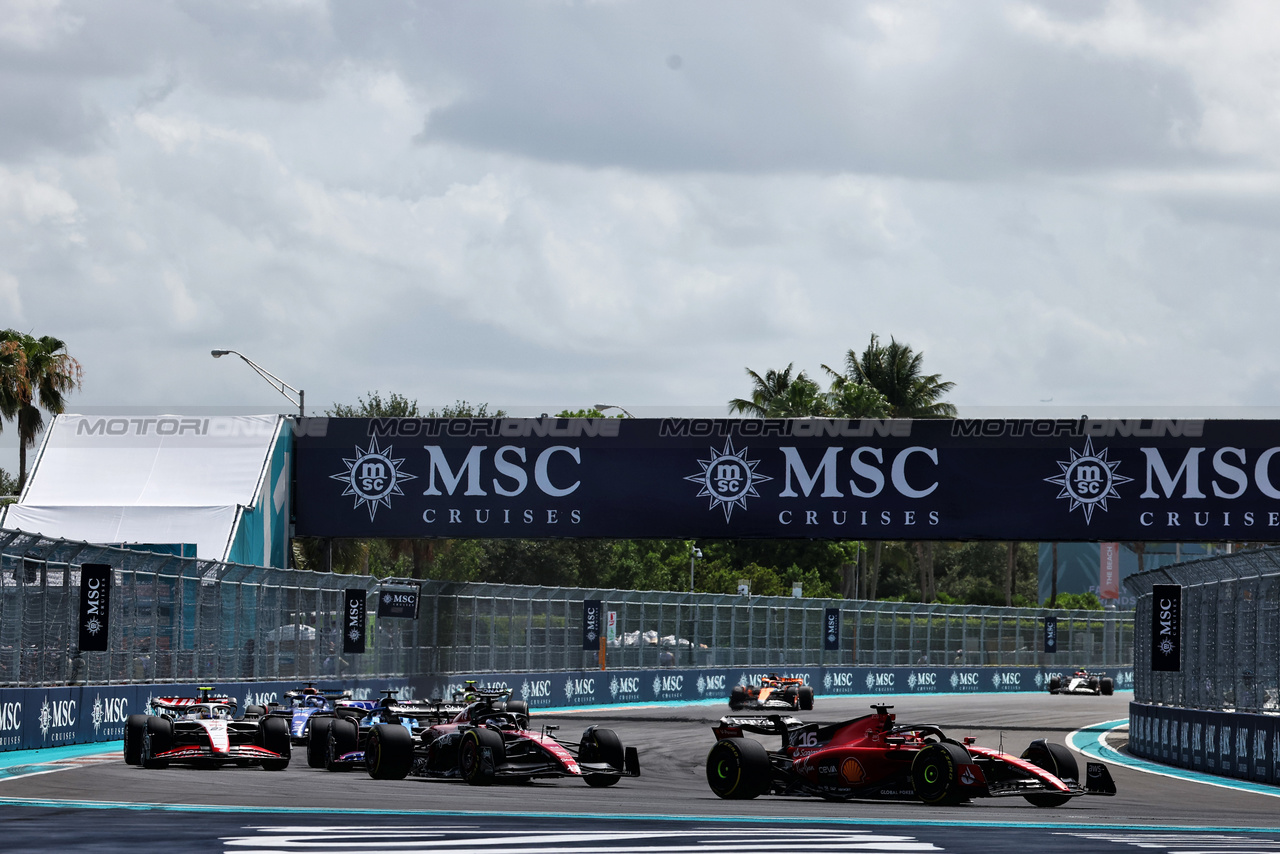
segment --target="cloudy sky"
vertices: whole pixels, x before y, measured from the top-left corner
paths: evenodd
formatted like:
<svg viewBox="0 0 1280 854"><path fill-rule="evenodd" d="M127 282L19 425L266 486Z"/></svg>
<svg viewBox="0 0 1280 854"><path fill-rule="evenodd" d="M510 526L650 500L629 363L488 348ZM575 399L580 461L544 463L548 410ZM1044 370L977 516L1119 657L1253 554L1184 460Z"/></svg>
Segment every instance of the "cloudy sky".
<svg viewBox="0 0 1280 854"><path fill-rule="evenodd" d="M924 351L926 368L954 381L961 413L989 407L1258 407L1275 403L1280 193L1280 5L1272 2L980 2L416 2L0 0L0 325L63 338L86 372L72 407L289 407L242 364L209 358L211 347L240 349L305 392L316 409L377 389L402 393L432 407L467 398L527 414L613 402L641 414L719 411L748 388L743 369L798 367L815 374L878 332Z"/></svg>

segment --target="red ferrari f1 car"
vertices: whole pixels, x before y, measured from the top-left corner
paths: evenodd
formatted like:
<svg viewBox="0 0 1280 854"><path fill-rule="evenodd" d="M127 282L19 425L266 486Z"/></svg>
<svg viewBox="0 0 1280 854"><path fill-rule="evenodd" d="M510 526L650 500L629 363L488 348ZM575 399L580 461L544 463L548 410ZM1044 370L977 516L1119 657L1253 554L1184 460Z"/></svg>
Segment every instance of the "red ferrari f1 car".
<svg viewBox="0 0 1280 854"><path fill-rule="evenodd" d="M197 698L167 697L150 700L154 714L129 715L125 724L124 757L127 763L148 768L163 768L172 763L202 766L237 765L260 765L264 770L277 771L287 768L291 752L289 725L283 718L254 716L235 719L236 703L228 697L213 695L213 688L201 687Z"/></svg>
<svg viewBox="0 0 1280 854"><path fill-rule="evenodd" d="M805 684L803 679L778 677L775 673L762 678L759 685L736 686L732 689L729 701L730 708L735 711L744 709L761 710L781 709L792 710L812 710L814 705L814 695L813 688Z"/></svg>
<svg viewBox="0 0 1280 854"><path fill-rule="evenodd" d="M365 746L364 759L368 774L375 779L402 779L411 773L419 777L460 778L473 785L487 785L496 781L525 782L533 778L579 777L592 787L612 786L623 776L640 776L637 749L625 748L614 731L591 725L584 731L578 745L562 741L554 736L555 725L531 729L524 702L505 702L509 691L485 691L472 687L454 698L467 700L467 705L450 718L413 730L394 722L373 724Z"/></svg>
<svg viewBox="0 0 1280 854"><path fill-rule="evenodd" d="M974 744L971 737L955 742L934 725L898 726L890 706L876 704L872 714L838 724L811 724L779 715L723 718L714 729L718 741L707 756L706 776L713 793L724 799L750 799L766 793L815 795L830 800L869 799L918 800L929 804L950 805L981 797L1021 796L1037 807L1056 807L1080 795L1114 795L1116 790L1105 764L1086 762L1086 776L1082 781L1074 755L1063 746L1036 739L1019 757ZM744 733L782 736L782 749L771 751Z"/></svg>

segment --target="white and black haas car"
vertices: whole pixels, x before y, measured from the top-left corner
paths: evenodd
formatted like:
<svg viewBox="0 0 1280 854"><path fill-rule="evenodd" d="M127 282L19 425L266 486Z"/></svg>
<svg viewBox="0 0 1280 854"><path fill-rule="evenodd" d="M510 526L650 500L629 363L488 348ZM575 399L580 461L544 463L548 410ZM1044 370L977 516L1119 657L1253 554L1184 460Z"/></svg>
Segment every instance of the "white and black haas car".
<svg viewBox="0 0 1280 854"><path fill-rule="evenodd" d="M1084 669L1078 669L1072 675L1065 677L1055 674L1050 677L1048 683L1048 693L1053 694L1078 694L1111 696L1114 691L1114 682L1111 678L1104 675L1094 674Z"/></svg>
<svg viewBox="0 0 1280 854"><path fill-rule="evenodd" d="M128 764L151 768L166 768L172 763L209 767L224 765L258 766L271 771L285 770L291 754L289 724L280 717L255 717L235 718L236 702L229 697L214 695L212 688L201 687L196 698L172 697L156 698L149 701L153 714L130 715L125 723L124 758Z"/></svg>
<svg viewBox="0 0 1280 854"><path fill-rule="evenodd" d="M366 770L374 779L402 779L410 774L431 778L461 779L472 785L486 785L496 782L524 783L536 778L578 777L591 787L609 787L625 776L640 776L638 754L635 747L625 747L614 731L596 726L588 727L577 744L555 738L556 726L530 727L526 703L506 700L510 692L470 689L455 697L466 700L468 704L448 721L441 721L412 731L395 724L375 724L370 731L364 753Z"/></svg>

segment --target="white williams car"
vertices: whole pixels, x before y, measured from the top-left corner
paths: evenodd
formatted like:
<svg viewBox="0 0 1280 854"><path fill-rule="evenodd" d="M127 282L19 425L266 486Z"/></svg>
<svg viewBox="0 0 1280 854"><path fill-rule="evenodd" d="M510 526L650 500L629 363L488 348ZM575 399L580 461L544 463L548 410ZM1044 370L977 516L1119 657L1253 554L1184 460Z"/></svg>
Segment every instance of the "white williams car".
<svg viewBox="0 0 1280 854"><path fill-rule="evenodd" d="M1114 682L1110 677L1093 674L1082 668L1067 677L1056 675L1051 676L1048 683L1048 690L1050 694L1082 694L1111 696L1114 690Z"/></svg>

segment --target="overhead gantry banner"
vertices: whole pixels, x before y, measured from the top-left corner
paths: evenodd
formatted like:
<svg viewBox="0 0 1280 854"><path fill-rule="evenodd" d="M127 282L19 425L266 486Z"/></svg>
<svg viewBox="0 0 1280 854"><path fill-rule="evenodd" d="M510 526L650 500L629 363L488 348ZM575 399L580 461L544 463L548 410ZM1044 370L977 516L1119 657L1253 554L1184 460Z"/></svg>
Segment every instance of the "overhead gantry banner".
<svg viewBox="0 0 1280 854"><path fill-rule="evenodd" d="M296 530L300 536L339 537L543 538L548 537L668 538L775 538L1093 541L1280 540L1280 422L1255 420L939 420L553 419L308 419L298 424Z"/></svg>

